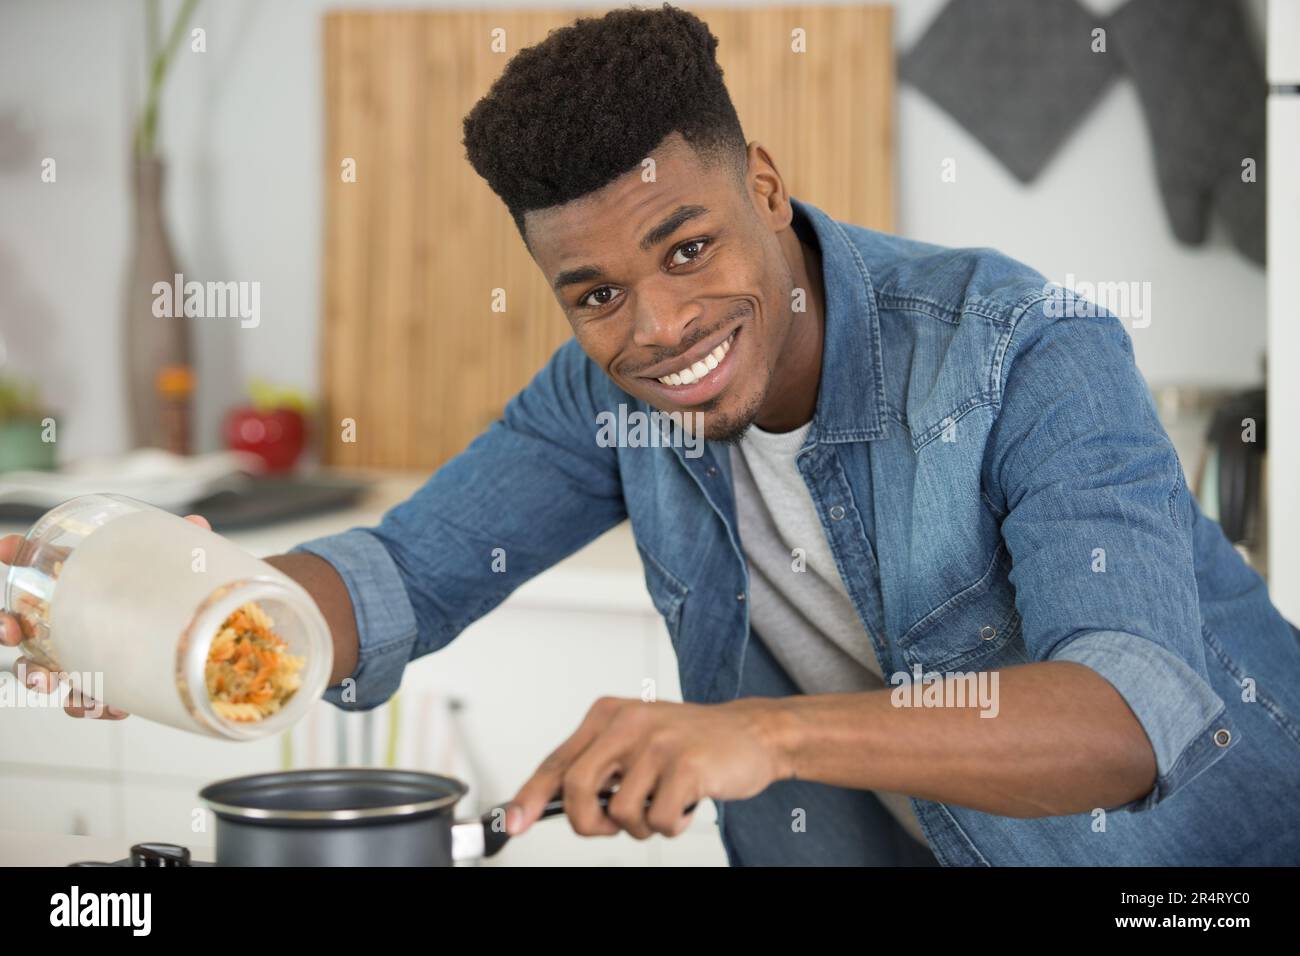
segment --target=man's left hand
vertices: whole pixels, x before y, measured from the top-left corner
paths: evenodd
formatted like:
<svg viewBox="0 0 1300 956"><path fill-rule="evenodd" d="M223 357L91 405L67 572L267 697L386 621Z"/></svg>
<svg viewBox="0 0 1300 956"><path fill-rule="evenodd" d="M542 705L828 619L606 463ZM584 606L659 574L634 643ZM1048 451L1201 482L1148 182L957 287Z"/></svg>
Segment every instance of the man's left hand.
<svg viewBox="0 0 1300 956"><path fill-rule="evenodd" d="M674 837L688 826L692 816L685 810L705 798L737 800L755 796L773 782L789 775L775 738L779 699L745 698L722 704L704 705L602 697L590 709L577 731L547 758L507 807L506 828L511 835L521 834L539 818L546 804L562 791L565 811L575 832L584 835L613 835L622 830L641 840L657 833ZM618 788L605 810L600 806L597 795L617 780Z"/></svg>

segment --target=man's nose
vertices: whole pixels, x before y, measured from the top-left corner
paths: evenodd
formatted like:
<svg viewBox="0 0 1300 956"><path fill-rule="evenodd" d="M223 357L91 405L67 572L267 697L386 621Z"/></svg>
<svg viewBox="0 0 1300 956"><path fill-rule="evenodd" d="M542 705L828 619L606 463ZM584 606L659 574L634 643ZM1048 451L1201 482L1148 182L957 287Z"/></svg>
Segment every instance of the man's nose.
<svg viewBox="0 0 1300 956"><path fill-rule="evenodd" d="M702 311L698 304L664 289L641 290L636 299L634 318L634 342L637 346L654 348L679 349L690 328L694 326L702 316Z"/></svg>

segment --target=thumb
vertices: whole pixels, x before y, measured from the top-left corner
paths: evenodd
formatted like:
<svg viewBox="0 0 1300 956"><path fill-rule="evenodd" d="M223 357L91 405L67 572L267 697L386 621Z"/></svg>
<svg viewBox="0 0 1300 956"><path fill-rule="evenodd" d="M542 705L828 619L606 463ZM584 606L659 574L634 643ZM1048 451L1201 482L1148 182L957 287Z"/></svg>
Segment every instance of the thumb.
<svg viewBox="0 0 1300 956"><path fill-rule="evenodd" d="M0 563L7 564L11 564L16 559L20 547L24 539L22 535L16 534L10 534L0 538Z"/></svg>

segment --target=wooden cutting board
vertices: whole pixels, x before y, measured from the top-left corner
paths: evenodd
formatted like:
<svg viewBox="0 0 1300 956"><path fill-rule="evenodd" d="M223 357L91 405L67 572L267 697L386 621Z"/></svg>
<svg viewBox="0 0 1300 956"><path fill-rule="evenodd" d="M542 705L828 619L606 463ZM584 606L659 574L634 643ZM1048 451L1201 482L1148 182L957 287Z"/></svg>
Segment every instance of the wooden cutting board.
<svg viewBox="0 0 1300 956"><path fill-rule="evenodd" d="M324 15L325 120L325 216L322 370L326 462L344 466L430 470L458 452L499 414L508 398L525 385L570 332L550 289L525 249L504 206L470 167L461 144L463 118L516 52L592 10L503 10L335 12ZM890 8L886 6L695 9L719 39L718 56L746 135L768 146L792 194L846 221L888 231L893 225L893 61ZM493 289L504 288L509 308L503 313L491 309ZM492 52L493 30L505 29L507 52ZM353 441L342 440L344 419L354 422ZM343 181L348 160L355 162L355 182ZM801 29L807 52L791 52Z"/></svg>

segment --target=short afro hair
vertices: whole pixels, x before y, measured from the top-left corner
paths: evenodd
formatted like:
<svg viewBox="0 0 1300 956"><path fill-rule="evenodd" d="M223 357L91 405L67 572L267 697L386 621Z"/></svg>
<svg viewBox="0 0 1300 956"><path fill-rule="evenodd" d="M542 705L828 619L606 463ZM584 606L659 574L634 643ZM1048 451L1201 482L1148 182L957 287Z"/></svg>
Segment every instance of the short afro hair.
<svg viewBox="0 0 1300 956"><path fill-rule="evenodd" d="M740 184L746 164L746 140L714 54L718 41L699 17L665 3L661 10L616 9L600 17L585 17L552 32L540 43L517 52L488 92L464 119L464 143L470 163L507 206L525 242L524 213L563 204L599 189L638 166L670 133L678 132L707 165L728 165Z"/></svg>

